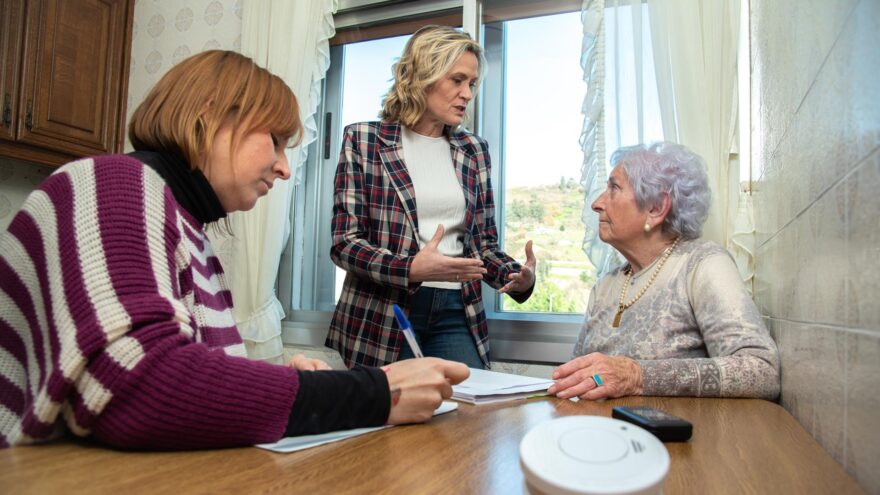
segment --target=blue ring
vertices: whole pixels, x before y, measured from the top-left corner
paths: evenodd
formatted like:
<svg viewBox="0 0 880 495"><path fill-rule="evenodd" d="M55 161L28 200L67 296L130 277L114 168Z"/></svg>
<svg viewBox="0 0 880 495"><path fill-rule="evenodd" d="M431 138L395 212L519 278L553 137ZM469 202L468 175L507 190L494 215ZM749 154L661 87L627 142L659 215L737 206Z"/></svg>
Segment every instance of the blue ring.
<svg viewBox="0 0 880 495"><path fill-rule="evenodd" d="M599 374L594 374L592 377L594 380L597 386L602 386L603 384L603 383Z"/></svg>

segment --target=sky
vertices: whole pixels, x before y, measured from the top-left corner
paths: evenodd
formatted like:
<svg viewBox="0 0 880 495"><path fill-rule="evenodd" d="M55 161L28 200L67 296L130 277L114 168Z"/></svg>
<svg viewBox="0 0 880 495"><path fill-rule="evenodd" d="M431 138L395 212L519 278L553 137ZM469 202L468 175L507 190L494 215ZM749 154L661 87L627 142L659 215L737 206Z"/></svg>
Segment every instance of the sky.
<svg viewBox="0 0 880 495"><path fill-rule="evenodd" d="M507 187L516 187L558 184L561 178L580 180L583 155L579 142L583 123L582 106L587 88L580 63L582 39L582 26L579 12L511 21L507 23L505 119L505 183ZM377 120L382 98L391 85L393 64L402 52L408 36L346 45L345 56L342 125L365 120ZM638 141L633 78L631 37L623 31L619 37L622 66L620 70L620 100L616 99L614 71L605 66L608 79L605 96L606 146L609 155L620 143L633 144ZM646 122L645 139L659 139L663 136L658 118ZM645 91L645 104L649 114L660 115L655 91ZM649 56L645 58L645 87L654 88L653 65ZM606 43L606 65L614 60L613 43ZM627 9L620 9L620 25L629 26ZM616 110L618 102L622 109L619 136ZM646 22L645 39L650 40ZM614 39L612 30L605 39Z"/></svg>
<svg viewBox="0 0 880 495"><path fill-rule="evenodd" d="M505 105L505 183L507 187L514 187L559 184L561 177L580 179L583 154L579 142L583 121L581 109L587 87L584 81L580 60L582 33L580 14L576 13L541 17L507 22L507 79Z"/></svg>
<svg viewBox="0 0 880 495"><path fill-rule="evenodd" d="M409 36L403 36L346 45L345 50L343 89L342 126L357 122L377 120L382 98L391 86L392 76L392 65L399 57Z"/></svg>

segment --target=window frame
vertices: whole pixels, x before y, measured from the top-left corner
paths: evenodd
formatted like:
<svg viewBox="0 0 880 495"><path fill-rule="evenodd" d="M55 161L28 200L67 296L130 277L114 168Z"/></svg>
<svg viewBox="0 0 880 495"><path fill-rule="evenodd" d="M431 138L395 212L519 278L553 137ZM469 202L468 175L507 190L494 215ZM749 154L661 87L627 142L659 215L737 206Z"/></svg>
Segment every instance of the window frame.
<svg viewBox="0 0 880 495"><path fill-rule="evenodd" d="M487 63L486 79L481 83L478 115L479 129L477 134L487 140L492 164L491 177L495 202L496 225L500 246L504 248L504 222L498 220L504 218L504 210L506 190L504 181L505 147L504 110L506 68L504 62L506 58L506 20L485 24L482 36L482 44ZM569 313L548 313L509 311L499 311L502 295L487 285L483 284L486 314L489 320L543 322L564 325L574 325L579 329L584 315ZM516 258L523 258L521 253L507 253ZM540 333L541 329L534 329ZM492 297L485 296L491 293Z"/></svg>
<svg viewBox="0 0 880 495"><path fill-rule="evenodd" d="M331 237L330 229L333 201L333 180L341 144L341 127L336 123L342 112L342 80L344 64L344 44L330 46L330 64L323 85L323 96L318 111L318 138L309 146L307 162L303 166L301 183L295 185L291 218L292 232L280 265L278 293L287 317L282 321L282 340L285 345L323 347L333 313L333 308L322 307L321 297L334 290L335 265L329 259ZM491 356L494 361L558 364L571 358L572 350L583 320L583 315L575 314L498 311L501 294L483 283L484 304L491 340ZM475 105L477 134L488 140L493 164L491 173L497 218L503 218L504 192L503 122L504 80L504 29L487 29L480 18L480 38L487 57L488 71ZM465 9L473 8L479 13L481 2L465 2ZM504 240L504 224L498 222L499 243ZM495 92L487 93L487 88L494 88Z"/></svg>

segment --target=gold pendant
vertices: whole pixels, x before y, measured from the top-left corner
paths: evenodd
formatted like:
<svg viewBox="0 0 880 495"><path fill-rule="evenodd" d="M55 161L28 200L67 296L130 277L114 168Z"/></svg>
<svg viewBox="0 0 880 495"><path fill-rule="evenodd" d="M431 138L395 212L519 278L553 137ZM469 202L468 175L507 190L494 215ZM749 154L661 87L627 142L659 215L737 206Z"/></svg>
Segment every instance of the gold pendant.
<svg viewBox="0 0 880 495"><path fill-rule="evenodd" d="M613 320L612 326L615 328L619 327L622 316L624 309L620 307L617 311L615 316Z"/></svg>

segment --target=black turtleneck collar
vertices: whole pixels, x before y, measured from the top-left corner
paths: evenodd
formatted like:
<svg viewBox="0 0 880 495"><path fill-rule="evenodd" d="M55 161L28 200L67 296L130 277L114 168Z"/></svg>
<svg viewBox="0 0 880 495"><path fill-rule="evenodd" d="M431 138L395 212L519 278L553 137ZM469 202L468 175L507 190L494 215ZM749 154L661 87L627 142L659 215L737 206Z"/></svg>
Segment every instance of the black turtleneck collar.
<svg viewBox="0 0 880 495"><path fill-rule="evenodd" d="M186 161L173 154L141 150L127 154L130 156L146 164L156 171L167 183L178 203L199 221L205 224L213 222L227 215L210 183L200 170L196 169L191 170Z"/></svg>

